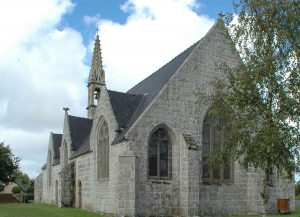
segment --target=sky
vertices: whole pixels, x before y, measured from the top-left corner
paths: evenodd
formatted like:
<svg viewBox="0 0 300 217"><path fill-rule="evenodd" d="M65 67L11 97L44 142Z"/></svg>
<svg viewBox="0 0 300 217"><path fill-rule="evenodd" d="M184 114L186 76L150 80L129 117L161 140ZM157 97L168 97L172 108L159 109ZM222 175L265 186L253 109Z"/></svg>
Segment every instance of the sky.
<svg viewBox="0 0 300 217"><path fill-rule="evenodd" d="M203 37L216 20L220 12L232 12L232 0L80 0L28 0L24 1L16 0L0 0L0 25L2 29L0 39L0 141L9 144L14 154L21 158L20 166L22 171L34 179L41 171L41 167L46 161L50 132L62 133L64 112L62 107L70 107L69 114L77 116L86 117L87 95L87 80L90 67L93 45L96 33L96 28L98 24L104 67L106 74L107 89L119 91L126 91L162 66L185 49Z"/></svg>

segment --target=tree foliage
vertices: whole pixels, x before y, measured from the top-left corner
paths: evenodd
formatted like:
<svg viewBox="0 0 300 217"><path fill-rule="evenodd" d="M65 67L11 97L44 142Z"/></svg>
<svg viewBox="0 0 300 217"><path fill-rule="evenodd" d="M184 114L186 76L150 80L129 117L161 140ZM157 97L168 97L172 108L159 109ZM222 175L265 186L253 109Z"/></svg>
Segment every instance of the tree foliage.
<svg viewBox="0 0 300 217"><path fill-rule="evenodd" d="M201 92L202 103L210 103L211 108L210 114L216 118L225 119L228 132L224 153L229 153L246 168L263 169L263 186L261 194L266 212L268 199L267 190L267 177L271 174L273 169L278 172L283 172L291 178L294 172L299 170L300 121L300 75L299 68L300 46L300 10L299 1L288 0L284 1L274 0L241 0L234 5L238 16L237 22L232 22L233 15L227 15L222 19L229 28L234 43L241 57L241 62L238 67L233 69L224 64L220 68L225 73L227 80L223 81L215 79L213 83L214 94L208 96Z"/></svg>
<svg viewBox="0 0 300 217"><path fill-rule="evenodd" d="M16 173L15 177L17 178L15 179L19 179L24 186L29 186L31 183L31 181L28 175L27 174L22 172L23 171L18 170Z"/></svg>
<svg viewBox="0 0 300 217"><path fill-rule="evenodd" d="M7 184L12 181L14 181L16 173L17 172L19 167L19 163L20 159L19 158L14 156L8 144L6 147L2 141L0 144L0 191L2 191Z"/></svg>
<svg viewBox="0 0 300 217"><path fill-rule="evenodd" d="M12 193L15 194L20 194L21 192L20 188L18 186L14 186L12 189Z"/></svg>

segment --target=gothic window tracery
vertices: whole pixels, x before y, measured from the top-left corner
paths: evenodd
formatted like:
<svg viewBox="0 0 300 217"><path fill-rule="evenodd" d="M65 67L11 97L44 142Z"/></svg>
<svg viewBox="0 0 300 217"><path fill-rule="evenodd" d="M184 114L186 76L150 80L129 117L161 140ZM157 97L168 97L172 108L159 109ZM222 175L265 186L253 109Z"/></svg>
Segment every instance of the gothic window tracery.
<svg viewBox="0 0 300 217"><path fill-rule="evenodd" d="M154 131L150 136L148 147L148 157L149 161L148 170L149 176L150 178L159 179L166 179L171 178L171 170L170 172L171 164L171 143L167 130L161 127Z"/></svg>
<svg viewBox="0 0 300 217"><path fill-rule="evenodd" d="M103 117L100 121L101 121L100 128L98 134L97 161L97 167L98 165L97 172L98 180L102 178L108 178L109 176L109 134L108 125L106 121L105 121Z"/></svg>
<svg viewBox="0 0 300 217"><path fill-rule="evenodd" d="M64 167L67 166L68 162L68 157L69 159L68 152L68 147L66 142L64 142L63 150L63 154L64 158L63 156L64 162Z"/></svg>
<svg viewBox="0 0 300 217"><path fill-rule="evenodd" d="M227 132L225 126L225 122L222 120L217 120L208 114L207 114L204 120L203 126L202 137L202 181L205 183L211 183L209 184L218 183L229 183L233 181L232 177L233 171L232 164L231 160L229 156L223 156L222 162L216 163L213 158L213 154L221 150L225 144L226 134Z"/></svg>
<svg viewBox="0 0 300 217"><path fill-rule="evenodd" d="M48 153L48 185L51 186L52 174L52 154L50 150Z"/></svg>

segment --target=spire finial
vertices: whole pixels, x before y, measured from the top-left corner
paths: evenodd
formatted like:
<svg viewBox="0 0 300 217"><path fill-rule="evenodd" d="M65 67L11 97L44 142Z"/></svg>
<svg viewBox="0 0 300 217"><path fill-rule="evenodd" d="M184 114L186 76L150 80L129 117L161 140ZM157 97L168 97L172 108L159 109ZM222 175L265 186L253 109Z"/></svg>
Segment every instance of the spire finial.
<svg viewBox="0 0 300 217"><path fill-rule="evenodd" d="M97 23L96 28L96 36L99 36L99 25Z"/></svg>

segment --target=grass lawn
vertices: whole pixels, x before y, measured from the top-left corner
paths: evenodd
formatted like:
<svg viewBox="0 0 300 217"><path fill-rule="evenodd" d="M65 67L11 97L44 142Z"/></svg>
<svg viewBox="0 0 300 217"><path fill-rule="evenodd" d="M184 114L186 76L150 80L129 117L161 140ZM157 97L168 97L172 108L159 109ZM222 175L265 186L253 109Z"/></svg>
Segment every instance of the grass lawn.
<svg viewBox="0 0 300 217"><path fill-rule="evenodd" d="M0 217L104 217L104 216L96 213L85 211L80 209L68 208L58 208L57 206L51 205L41 204L29 203L27 204L0 204ZM300 215L300 207L298 207L294 213L286 215L269 215L269 217L299 217ZM231 216L234 217L255 217L252 215L240 215L238 216Z"/></svg>
<svg viewBox="0 0 300 217"><path fill-rule="evenodd" d="M299 217L300 215L300 207L297 207L295 211L290 214L280 215L279 214L275 215L270 215L267 217ZM255 215L239 215L237 216L231 216L234 217L255 217Z"/></svg>
<svg viewBox="0 0 300 217"><path fill-rule="evenodd" d="M13 203L1 204L0 202L0 217L103 217L103 215L78 209L70 208L59 208L56 206L52 205L40 204L31 203L23 204Z"/></svg>

